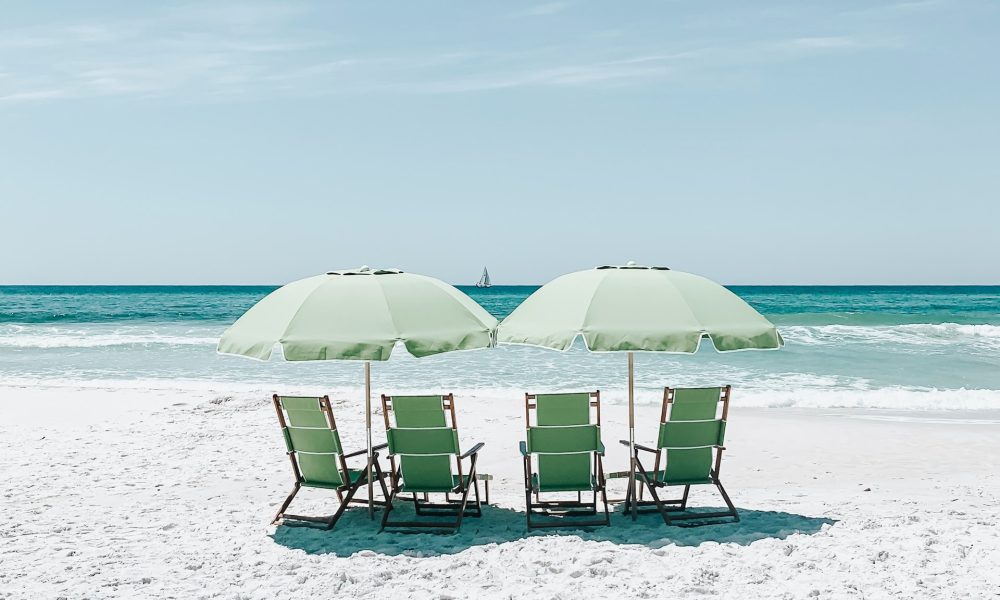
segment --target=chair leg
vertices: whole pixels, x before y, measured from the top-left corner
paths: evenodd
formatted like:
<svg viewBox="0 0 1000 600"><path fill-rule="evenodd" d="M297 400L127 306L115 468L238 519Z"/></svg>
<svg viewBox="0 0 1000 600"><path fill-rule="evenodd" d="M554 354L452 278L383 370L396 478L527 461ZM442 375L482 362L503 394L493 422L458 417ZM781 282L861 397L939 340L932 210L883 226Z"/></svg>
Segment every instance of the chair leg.
<svg viewBox="0 0 1000 600"><path fill-rule="evenodd" d="M632 489L630 485L626 489L626 495L623 502L623 514L628 516L630 512L631 500L631 495Z"/></svg>
<svg viewBox="0 0 1000 600"><path fill-rule="evenodd" d="M717 478L715 483L726 504L733 516L735 522L739 522L740 520L739 514L727 493L721 483Z"/></svg>
<svg viewBox="0 0 1000 600"><path fill-rule="evenodd" d="M272 524L278 523L281 519L284 513L301 487L300 484L296 483L293 489L282 504L272 522Z"/></svg>
<svg viewBox="0 0 1000 600"><path fill-rule="evenodd" d="M456 522L454 528L453 533L457 532L460 528L464 517L469 495L471 490L470 486L465 486L462 496L460 508L458 512Z"/></svg>
<svg viewBox="0 0 1000 600"><path fill-rule="evenodd" d="M531 490L529 486L525 491L526 501L526 515L527 525L529 532L532 528L532 524L531 517L532 511L531 494Z"/></svg>
<svg viewBox="0 0 1000 600"><path fill-rule="evenodd" d="M531 514L532 510L531 496L532 492L531 487L531 474L530 472L528 459L526 456L523 461L524 479L525 488L526 516L527 528L530 532L532 528Z"/></svg>
<svg viewBox="0 0 1000 600"><path fill-rule="evenodd" d="M384 480L384 475L380 467L379 461L375 458L373 466L381 488L383 494L383 498L388 499L389 493Z"/></svg>
<svg viewBox="0 0 1000 600"><path fill-rule="evenodd" d="M637 460L636 465L640 471L641 482L648 490L656 507L664 521L668 525L672 525L672 521L668 513L667 508L659 497L654 486L650 480L649 475ZM633 519L637 518L638 507L634 505L633 512ZM684 502L686 502L687 494L687 487L685 490ZM636 480L636 486L641 484L637 477Z"/></svg>
<svg viewBox="0 0 1000 600"><path fill-rule="evenodd" d="M634 522L638 517L638 504L635 500L636 494L636 487L638 483L636 480L636 472L632 470L629 474L628 484L625 488L625 502L621 512L626 515L631 515Z"/></svg>
<svg viewBox="0 0 1000 600"><path fill-rule="evenodd" d="M345 498L341 498L339 508L330 519L327 525L328 530L333 528L342 515L343 515L352 499L361 486L367 484L366 476L362 476L354 485L350 487ZM338 496L342 496L338 489Z"/></svg>
<svg viewBox="0 0 1000 600"><path fill-rule="evenodd" d="M477 512L477 516L481 516L482 512L482 507L480 499L479 488L477 480L473 479L474 492L475 496L475 504Z"/></svg>
<svg viewBox="0 0 1000 600"><path fill-rule="evenodd" d="M393 508L393 501L396 497L398 488L394 486L389 496L386 501L386 504L381 521L379 532L380 533L384 530L388 521L389 514ZM414 502L415 500L415 494L414 496Z"/></svg>
<svg viewBox="0 0 1000 600"><path fill-rule="evenodd" d="M638 511L638 492L637 488L639 484L637 480L635 469L630 472L629 481L629 492L628 494L629 498L628 507L631 511L631 516L633 521L637 521ZM636 463L638 466L638 459L636 458Z"/></svg>

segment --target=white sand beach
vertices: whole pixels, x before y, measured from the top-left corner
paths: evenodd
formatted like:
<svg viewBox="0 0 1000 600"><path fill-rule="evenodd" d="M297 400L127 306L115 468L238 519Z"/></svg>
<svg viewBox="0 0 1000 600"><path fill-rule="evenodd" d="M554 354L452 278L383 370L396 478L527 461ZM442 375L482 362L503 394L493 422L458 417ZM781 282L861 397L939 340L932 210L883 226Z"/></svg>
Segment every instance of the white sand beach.
<svg viewBox="0 0 1000 600"><path fill-rule="evenodd" d="M480 469L494 475L490 506L481 519L468 519L457 535L381 533L363 509L350 510L333 531L271 526L268 522L293 481L268 395L194 395L168 390L141 394L131 390L5 387L0 390L0 486L5 516L0 522L0 599L141 598L652 598L701 596L725 598L987 598L1000 596L999 479L994 470L1000 456L1000 416L995 414L741 408L735 394L722 477L742 515L741 523L688 529L666 527L655 514L634 522L616 513L611 527L526 533L521 466L516 444L523 432L521 397L457 397L462 445L485 441ZM330 390L346 447L362 447L363 421L357 396ZM608 470L623 469L627 456L616 440L627 436L625 407L608 404L603 413ZM336 506L334 494L306 489L293 506L300 513L327 514ZM651 437L658 407L639 405L639 441ZM694 505L722 505L708 488L692 494ZM623 496L623 479L610 484L611 496Z"/></svg>

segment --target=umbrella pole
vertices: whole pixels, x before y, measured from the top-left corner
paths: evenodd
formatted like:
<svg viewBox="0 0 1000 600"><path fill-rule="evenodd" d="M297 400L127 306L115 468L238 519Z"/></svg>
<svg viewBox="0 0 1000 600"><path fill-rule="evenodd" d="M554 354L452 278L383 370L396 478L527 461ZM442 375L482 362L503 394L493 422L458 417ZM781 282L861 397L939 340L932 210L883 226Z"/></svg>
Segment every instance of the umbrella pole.
<svg viewBox="0 0 1000 600"><path fill-rule="evenodd" d="M629 445L630 457L629 487L630 493L632 518L636 521L637 515L637 492L635 478L635 472L636 468L635 459L634 432L635 422L634 399L634 354L631 350L628 354L628 391L629 413Z"/></svg>
<svg viewBox="0 0 1000 600"><path fill-rule="evenodd" d="M374 518L374 508L372 472L373 457L372 446L372 428L371 395L370 361L365 361L364 375L365 379L366 411L367 449L368 458L367 473L368 501L368 510L370 518Z"/></svg>

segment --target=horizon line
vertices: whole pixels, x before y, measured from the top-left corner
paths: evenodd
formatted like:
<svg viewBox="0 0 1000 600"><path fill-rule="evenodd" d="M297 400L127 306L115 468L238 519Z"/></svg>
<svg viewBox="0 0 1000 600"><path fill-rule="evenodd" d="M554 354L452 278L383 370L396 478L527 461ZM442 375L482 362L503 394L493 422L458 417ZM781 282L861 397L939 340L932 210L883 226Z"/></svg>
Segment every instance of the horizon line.
<svg viewBox="0 0 1000 600"><path fill-rule="evenodd" d="M207 288L238 287L268 287L279 288L292 282L281 284L268 283L264 284L250 283L215 283L211 284L197 283L0 283L0 288L23 287L62 287L66 288L83 287L202 287ZM727 287L1000 287L1000 282L996 283L719 283ZM490 288L515 287L542 287L547 283L506 283L502 284L493 284ZM455 287L477 288L476 284L444 282Z"/></svg>

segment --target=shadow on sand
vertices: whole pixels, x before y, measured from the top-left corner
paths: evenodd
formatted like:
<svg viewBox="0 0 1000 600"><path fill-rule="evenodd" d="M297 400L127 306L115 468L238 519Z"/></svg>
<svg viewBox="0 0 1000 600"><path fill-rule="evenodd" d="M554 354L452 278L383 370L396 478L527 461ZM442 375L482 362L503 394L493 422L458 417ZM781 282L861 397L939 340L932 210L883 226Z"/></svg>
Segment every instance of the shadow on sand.
<svg viewBox="0 0 1000 600"><path fill-rule="evenodd" d="M527 531L524 511L484 505L482 518L466 518L460 531L454 534L378 532L378 513L375 521L370 521L364 508L351 509L344 514L335 528L329 531L306 526L279 526L272 537L276 543L289 548L300 549L310 554L330 554L348 556L361 551L369 551L384 555L431 556L457 553L475 546L504 543L530 537L551 535L574 536L584 540L640 545L657 548L669 545L694 546L707 542L747 544L766 538L783 539L795 533L812 534L819 532L824 525L836 523L832 519L777 512L740 509L741 522L688 528L666 526L658 514L643 514L635 521L619 512L612 513L612 526L583 529L561 528Z"/></svg>

